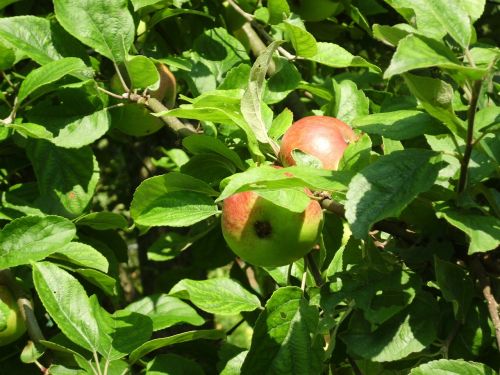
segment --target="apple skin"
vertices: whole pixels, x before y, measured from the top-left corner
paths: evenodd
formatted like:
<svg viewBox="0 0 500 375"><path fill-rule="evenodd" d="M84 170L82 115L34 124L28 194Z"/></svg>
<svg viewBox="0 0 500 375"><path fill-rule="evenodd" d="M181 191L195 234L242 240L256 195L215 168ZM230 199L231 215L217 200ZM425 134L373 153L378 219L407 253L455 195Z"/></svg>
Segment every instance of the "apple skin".
<svg viewBox="0 0 500 375"><path fill-rule="evenodd" d="M317 242L318 237L321 231L323 215L322 210L318 202L312 200L303 213L292 212L261 197L256 192L248 191L234 194L224 200L222 212L222 229L223 235L228 245L236 255L251 264L266 267L275 267L289 264L305 256Z"/></svg>
<svg viewBox="0 0 500 375"><path fill-rule="evenodd" d="M335 118L327 116L309 116L301 119L292 124L285 133L282 139L280 151L280 158L283 164L287 166L296 165L295 161L292 156L292 151L296 149L313 156L321 161L324 169L332 170L336 170L344 152L348 144L357 140L357 136L351 128L343 122Z"/></svg>
<svg viewBox="0 0 500 375"><path fill-rule="evenodd" d="M26 330L26 326L16 301L13 297L9 289L4 285L0 285L0 301L6 305L7 305L9 309L9 313L7 317L7 325L4 330L0 331L0 346L4 346L9 344L15 341L21 337Z"/></svg>

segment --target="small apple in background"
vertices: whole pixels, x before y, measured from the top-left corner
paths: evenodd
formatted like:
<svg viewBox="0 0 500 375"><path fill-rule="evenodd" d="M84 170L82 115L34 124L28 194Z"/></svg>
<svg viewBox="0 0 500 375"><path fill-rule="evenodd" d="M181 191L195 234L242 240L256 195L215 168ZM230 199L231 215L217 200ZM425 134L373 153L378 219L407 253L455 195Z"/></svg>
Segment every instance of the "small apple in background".
<svg viewBox="0 0 500 375"><path fill-rule="evenodd" d="M299 213L291 211L259 196L256 192L248 191L235 194L224 200L222 214L222 232L227 243L234 253L247 262L255 265L267 267L275 267L289 264L305 256L313 247L316 243L322 227L323 214L320 204L312 200L303 213Z"/></svg>
<svg viewBox="0 0 500 375"><path fill-rule="evenodd" d="M0 346L8 345L21 337L27 329L16 301L11 292L5 285L0 285Z"/></svg>
<svg viewBox="0 0 500 375"><path fill-rule="evenodd" d="M357 140L357 136L351 128L343 122L335 118L327 116L309 116L301 119L292 124L290 128L286 131L282 139L280 151L280 159L285 166L290 166L296 164L292 154L294 150L299 150L315 157L322 163L324 169L336 170L344 152L348 144Z"/></svg>

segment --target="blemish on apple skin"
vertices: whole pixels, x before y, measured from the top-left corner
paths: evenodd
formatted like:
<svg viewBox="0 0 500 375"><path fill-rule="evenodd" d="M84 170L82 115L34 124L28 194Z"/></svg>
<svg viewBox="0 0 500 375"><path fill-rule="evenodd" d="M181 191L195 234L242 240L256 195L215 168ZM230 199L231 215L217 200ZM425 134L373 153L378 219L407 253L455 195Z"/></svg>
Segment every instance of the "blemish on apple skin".
<svg viewBox="0 0 500 375"><path fill-rule="evenodd" d="M76 197L76 196L75 192L72 191L68 193L68 198L71 199L75 199Z"/></svg>
<svg viewBox="0 0 500 375"><path fill-rule="evenodd" d="M259 238L263 239L271 237L272 232L272 228L271 224L267 221L256 221L253 225L255 232Z"/></svg>

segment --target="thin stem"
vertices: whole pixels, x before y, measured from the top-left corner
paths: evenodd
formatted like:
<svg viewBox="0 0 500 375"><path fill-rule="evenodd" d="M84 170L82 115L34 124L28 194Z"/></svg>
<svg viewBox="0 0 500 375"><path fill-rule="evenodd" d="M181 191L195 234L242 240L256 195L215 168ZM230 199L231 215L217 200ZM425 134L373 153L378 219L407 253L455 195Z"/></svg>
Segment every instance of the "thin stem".
<svg viewBox="0 0 500 375"><path fill-rule="evenodd" d="M352 300L348 305L347 309L343 312L341 314L339 320L332 333L330 336L330 340L327 347L326 348L326 354L325 358L326 358L330 357L334 350L336 345L336 339L338 332L339 329L343 322L350 314L353 311L355 304Z"/></svg>
<svg viewBox="0 0 500 375"><path fill-rule="evenodd" d="M88 360L88 363L90 367L95 375L99 375L99 373L93 365L91 360Z"/></svg>
<svg viewBox="0 0 500 375"><path fill-rule="evenodd" d="M500 353L500 316L499 305L494 296L492 292L491 285L489 278L480 260L476 257L474 257L471 263L471 267L475 274L477 278L484 297L486 299L488 308L489 314L494 326L495 330L495 334L497 342L497 348Z"/></svg>
<svg viewBox="0 0 500 375"><path fill-rule="evenodd" d="M301 287L302 291L305 292L306 284L307 274L308 262L308 258L306 257L304 257L304 271L302 276Z"/></svg>
<svg viewBox="0 0 500 375"><path fill-rule="evenodd" d="M444 342L443 341L442 351L444 359L448 359L449 347L450 349L451 344L458 333L462 324L461 322L457 321L456 321L452 329Z"/></svg>
<svg viewBox="0 0 500 375"><path fill-rule="evenodd" d="M350 364L352 368L355 375L363 375L363 373L354 360L351 356L347 356L348 361Z"/></svg>
<svg viewBox="0 0 500 375"><path fill-rule="evenodd" d="M122 95L116 94L99 86L96 88L102 92L103 92L109 96L110 96L117 99L123 100L125 98Z"/></svg>
<svg viewBox="0 0 500 375"><path fill-rule="evenodd" d="M117 64L115 63L113 63L118 77L125 92L130 92L130 90L125 81L123 75L122 75L120 70Z"/></svg>
<svg viewBox="0 0 500 375"><path fill-rule="evenodd" d="M99 375L103 375L101 370L99 360L98 355L96 351L93 351L93 354L96 365L97 372Z"/></svg>
<svg viewBox="0 0 500 375"><path fill-rule="evenodd" d="M465 149L463 157L461 161L461 166L459 180L457 188L458 193L462 193L465 189L467 183L468 167L470 160L474 143L473 137L474 133L474 124L477 104L482 84L482 80L478 80L474 82L472 93L472 96L470 101L468 110L467 115L468 126L467 127L466 142Z"/></svg>
<svg viewBox="0 0 500 375"><path fill-rule="evenodd" d="M245 320L243 317L242 319L226 332L226 336L230 336L239 326L245 322Z"/></svg>
<svg viewBox="0 0 500 375"><path fill-rule="evenodd" d="M104 374L102 375L107 375L108 373L108 371L110 363L109 359L106 359L104 369Z"/></svg>
<svg viewBox="0 0 500 375"><path fill-rule="evenodd" d="M308 267L312 274L316 284L318 287L324 284L324 280L323 279L320 271L310 251L306 256L307 260Z"/></svg>

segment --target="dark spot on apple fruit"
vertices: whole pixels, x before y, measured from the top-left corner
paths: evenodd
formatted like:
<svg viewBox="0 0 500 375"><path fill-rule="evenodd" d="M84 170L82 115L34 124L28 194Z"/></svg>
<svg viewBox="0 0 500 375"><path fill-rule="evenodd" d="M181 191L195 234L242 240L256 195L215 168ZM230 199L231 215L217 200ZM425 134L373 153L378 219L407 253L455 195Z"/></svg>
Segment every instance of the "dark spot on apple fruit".
<svg viewBox="0 0 500 375"><path fill-rule="evenodd" d="M256 221L254 224L254 230L258 237L264 239L264 238L268 238L271 236L272 230L271 224L267 221Z"/></svg>

